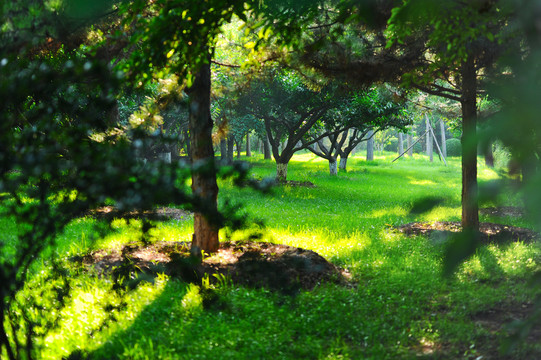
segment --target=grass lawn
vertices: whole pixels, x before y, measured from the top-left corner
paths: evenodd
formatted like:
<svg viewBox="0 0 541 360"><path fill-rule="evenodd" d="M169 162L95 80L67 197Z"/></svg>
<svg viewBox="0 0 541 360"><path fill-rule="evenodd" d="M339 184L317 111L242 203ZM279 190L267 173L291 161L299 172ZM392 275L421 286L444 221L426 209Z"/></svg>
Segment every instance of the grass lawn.
<svg viewBox="0 0 541 360"><path fill-rule="evenodd" d="M62 322L43 341L39 358L60 359L72 354L72 359L88 357L95 359L407 359L411 358L472 359L502 358L499 352L500 343L505 337L505 329L500 326L531 305L539 291L528 286L528 275L540 268L541 252L539 245L519 242L483 246L475 256L461 266L453 278L442 278L441 267L444 244L422 237L407 237L392 230L394 226L416 221L456 221L460 219L460 159L448 159L448 167L437 161L430 163L425 157L403 158L393 164L394 153L376 155L376 160L367 163L361 156L349 159L347 173L329 176L327 162L308 154L296 155L289 165L288 180L311 181L316 187L277 187L271 196L233 187L229 181L220 183L220 202L226 199L243 204L246 215L264 221L266 228L262 240L313 250L352 274L355 287L326 284L294 296L285 295L268 290L239 287L224 279L216 289L221 299L219 307L203 308L200 287L160 276L152 283L142 283L134 291L112 291L112 280L78 272L72 276L73 295L63 312ZM138 238L141 221L119 219L114 222L114 232L94 243L90 224L98 220L83 217L70 225L54 250L61 257L83 254L91 248L115 247ZM153 232L153 240L190 241L192 226L189 218L161 222ZM531 341L518 345L508 357L512 359L541 359L541 345ZM445 200L427 213L413 215L408 212L417 200L429 196L438 196ZM254 156L252 173L255 178L274 176L274 163ZM511 190L498 198L499 202L484 202L481 206L520 206L519 196ZM482 221L532 227L525 218L480 216ZM479 178L482 185L500 179L495 171L484 167L479 161ZM46 264L37 264L27 292L37 291L40 286L40 272ZM14 231L10 221L1 222L6 237ZM103 320L114 311L116 320L101 327ZM233 239L242 238L242 234L233 234Z"/></svg>

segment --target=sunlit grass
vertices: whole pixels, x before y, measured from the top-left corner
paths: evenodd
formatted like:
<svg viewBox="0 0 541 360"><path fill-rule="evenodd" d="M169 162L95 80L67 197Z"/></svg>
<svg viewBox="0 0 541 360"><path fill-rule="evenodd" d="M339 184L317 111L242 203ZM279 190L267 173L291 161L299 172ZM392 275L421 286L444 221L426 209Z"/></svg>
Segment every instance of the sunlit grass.
<svg viewBox="0 0 541 360"><path fill-rule="evenodd" d="M312 250L349 271L356 283L352 288L328 284L292 297L262 289L250 289L229 284L217 290L223 302L223 307L207 309L202 306L202 288L162 276L153 283L142 283L135 291L123 294L113 291L110 280L82 274L73 279L74 292L63 313L61 324L46 340L47 346L41 354L42 358L62 358L78 348L95 359L231 359L254 358L297 359L414 358L425 351L435 356L444 343L447 352L443 358L474 358L484 355L481 349L475 356L464 353L485 336L487 332L471 323L470 314L502 302L512 303L532 300L537 291L529 288L526 281L529 274L541 266L541 251L536 244L517 243L487 245L461 266L453 278L445 280L440 272L444 245L422 237L407 237L395 231L393 227L416 221L459 221L461 212L461 177L460 158L449 158L447 167L436 159L432 162L422 155L391 162L397 155L389 153L376 153L376 160L367 163L360 154L349 159L347 173L329 176L327 162L310 154L300 154L293 158L288 169L288 180L311 181L316 188L277 186L271 195L256 194L251 190L234 188L229 180L220 182L220 204L227 200L243 204L245 215L264 221L261 240ZM117 247L141 239L141 220L115 219L107 236L99 237L93 227L98 220L87 217L73 222L59 239L55 252L68 255L83 254L90 249ZM191 218L161 222L150 233L150 241L191 241L193 226ZM274 163L257 156L252 159L252 176L257 178L274 177ZM441 198L442 202L425 214L410 214L414 202L428 196ZM98 329L106 313L104 305L117 306L123 300L128 305L117 309L117 321ZM480 161L480 183L497 180L497 171L485 168ZM501 195L505 205L520 206L520 198L516 193ZM492 221L529 226L524 219L483 217ZM13 223L4 219L0 223L7 236L15 231ZM232 240L244 240L246 232L232 234ZM229 240L229 232L221 230L220 241Z"/></svg>

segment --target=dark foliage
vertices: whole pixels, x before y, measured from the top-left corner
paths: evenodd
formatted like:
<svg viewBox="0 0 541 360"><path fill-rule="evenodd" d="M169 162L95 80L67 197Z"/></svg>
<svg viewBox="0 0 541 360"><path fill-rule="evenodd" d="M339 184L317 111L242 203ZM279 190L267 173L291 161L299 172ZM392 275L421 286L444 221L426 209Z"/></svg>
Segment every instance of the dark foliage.
<svg viewBox="0 0 541 360"><path fill-rule="evenodd" d="M53 64L45 58L29 56L25 58L11 53L0 53L0 182L2 215L17 224L17 239L0 239L3 255L0 261L0 352L4 352L9 359L33 358L33 344L35 339L44 335L56 325L58 315L70 291L66 271L55 256L52 246L56 238L71 221L106 203L113 204L121 211L146 210L158 205L176 204L205 214L219 227L229 224L234 228L242 225L245 220L231 215L237 208L230 205L223 215L192 193L185 183L192 172L205 173L205 167L189 168L180 163L149 162L145 164L137 158L140 150L157 135L151 136L136 128L124 133L117 133L106 114L115 104L115 97L121 77L104 64L75 57ZM36 276L34 263L39 259L44 259L51 270L40 293L29 296L17 296L32 278ZM236 183L246 183L247 167L239 165L221 175L234 177ZM151 226L144 226L147 232Z"/></svg>

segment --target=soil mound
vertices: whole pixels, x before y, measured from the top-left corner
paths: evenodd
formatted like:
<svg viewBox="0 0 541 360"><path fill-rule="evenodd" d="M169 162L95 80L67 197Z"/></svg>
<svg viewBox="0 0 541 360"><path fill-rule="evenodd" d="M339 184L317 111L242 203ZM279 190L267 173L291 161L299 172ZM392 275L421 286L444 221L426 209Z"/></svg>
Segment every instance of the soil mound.
<svg viewBox="0 0 541 360"><path fill-rule="evenodd" d="M78 259L88 270L102 276L112 274L115 278L134 279L142 276L154 276L160 272L190 282L199 283L208 274L210 282L225 281L252 287L263 287L289 294L294 294L301 290L310 290L324 282L331 282L347 286L352 286L349 273L340 269L313 251L284 245L261 242L223 242L218 252L201 260L190 256L189 243L175 242L158 242L153 244L131 244L117 250L98 250Z"/></svg>

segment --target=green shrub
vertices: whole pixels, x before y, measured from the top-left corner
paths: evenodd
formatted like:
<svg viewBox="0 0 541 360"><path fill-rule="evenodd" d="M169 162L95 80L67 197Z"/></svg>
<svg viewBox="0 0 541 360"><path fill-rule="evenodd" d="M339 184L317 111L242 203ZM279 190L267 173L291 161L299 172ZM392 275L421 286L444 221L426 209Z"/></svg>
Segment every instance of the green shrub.
<svg viewBox="0 0 541 360"><path fill-rule="evenodd" d="M461 156L461 142L460 140L455 138L451 138L446 141L447 155L448 156Z"/></svg>
<svg viewBox="0 0 541 360"><path fill-rule="evenodd" d="M412 149L413 153L422 153L423 151L423 147L421 143L422 142L417 142L413 147Z"/></svg>
<svg viewBox="0 0 541 360"><path fill-rule="evenodd" d="M384 147L384 149L385 151L396 152L398 151L398 139L396 138L391 138L386 144Z"/></svg>

